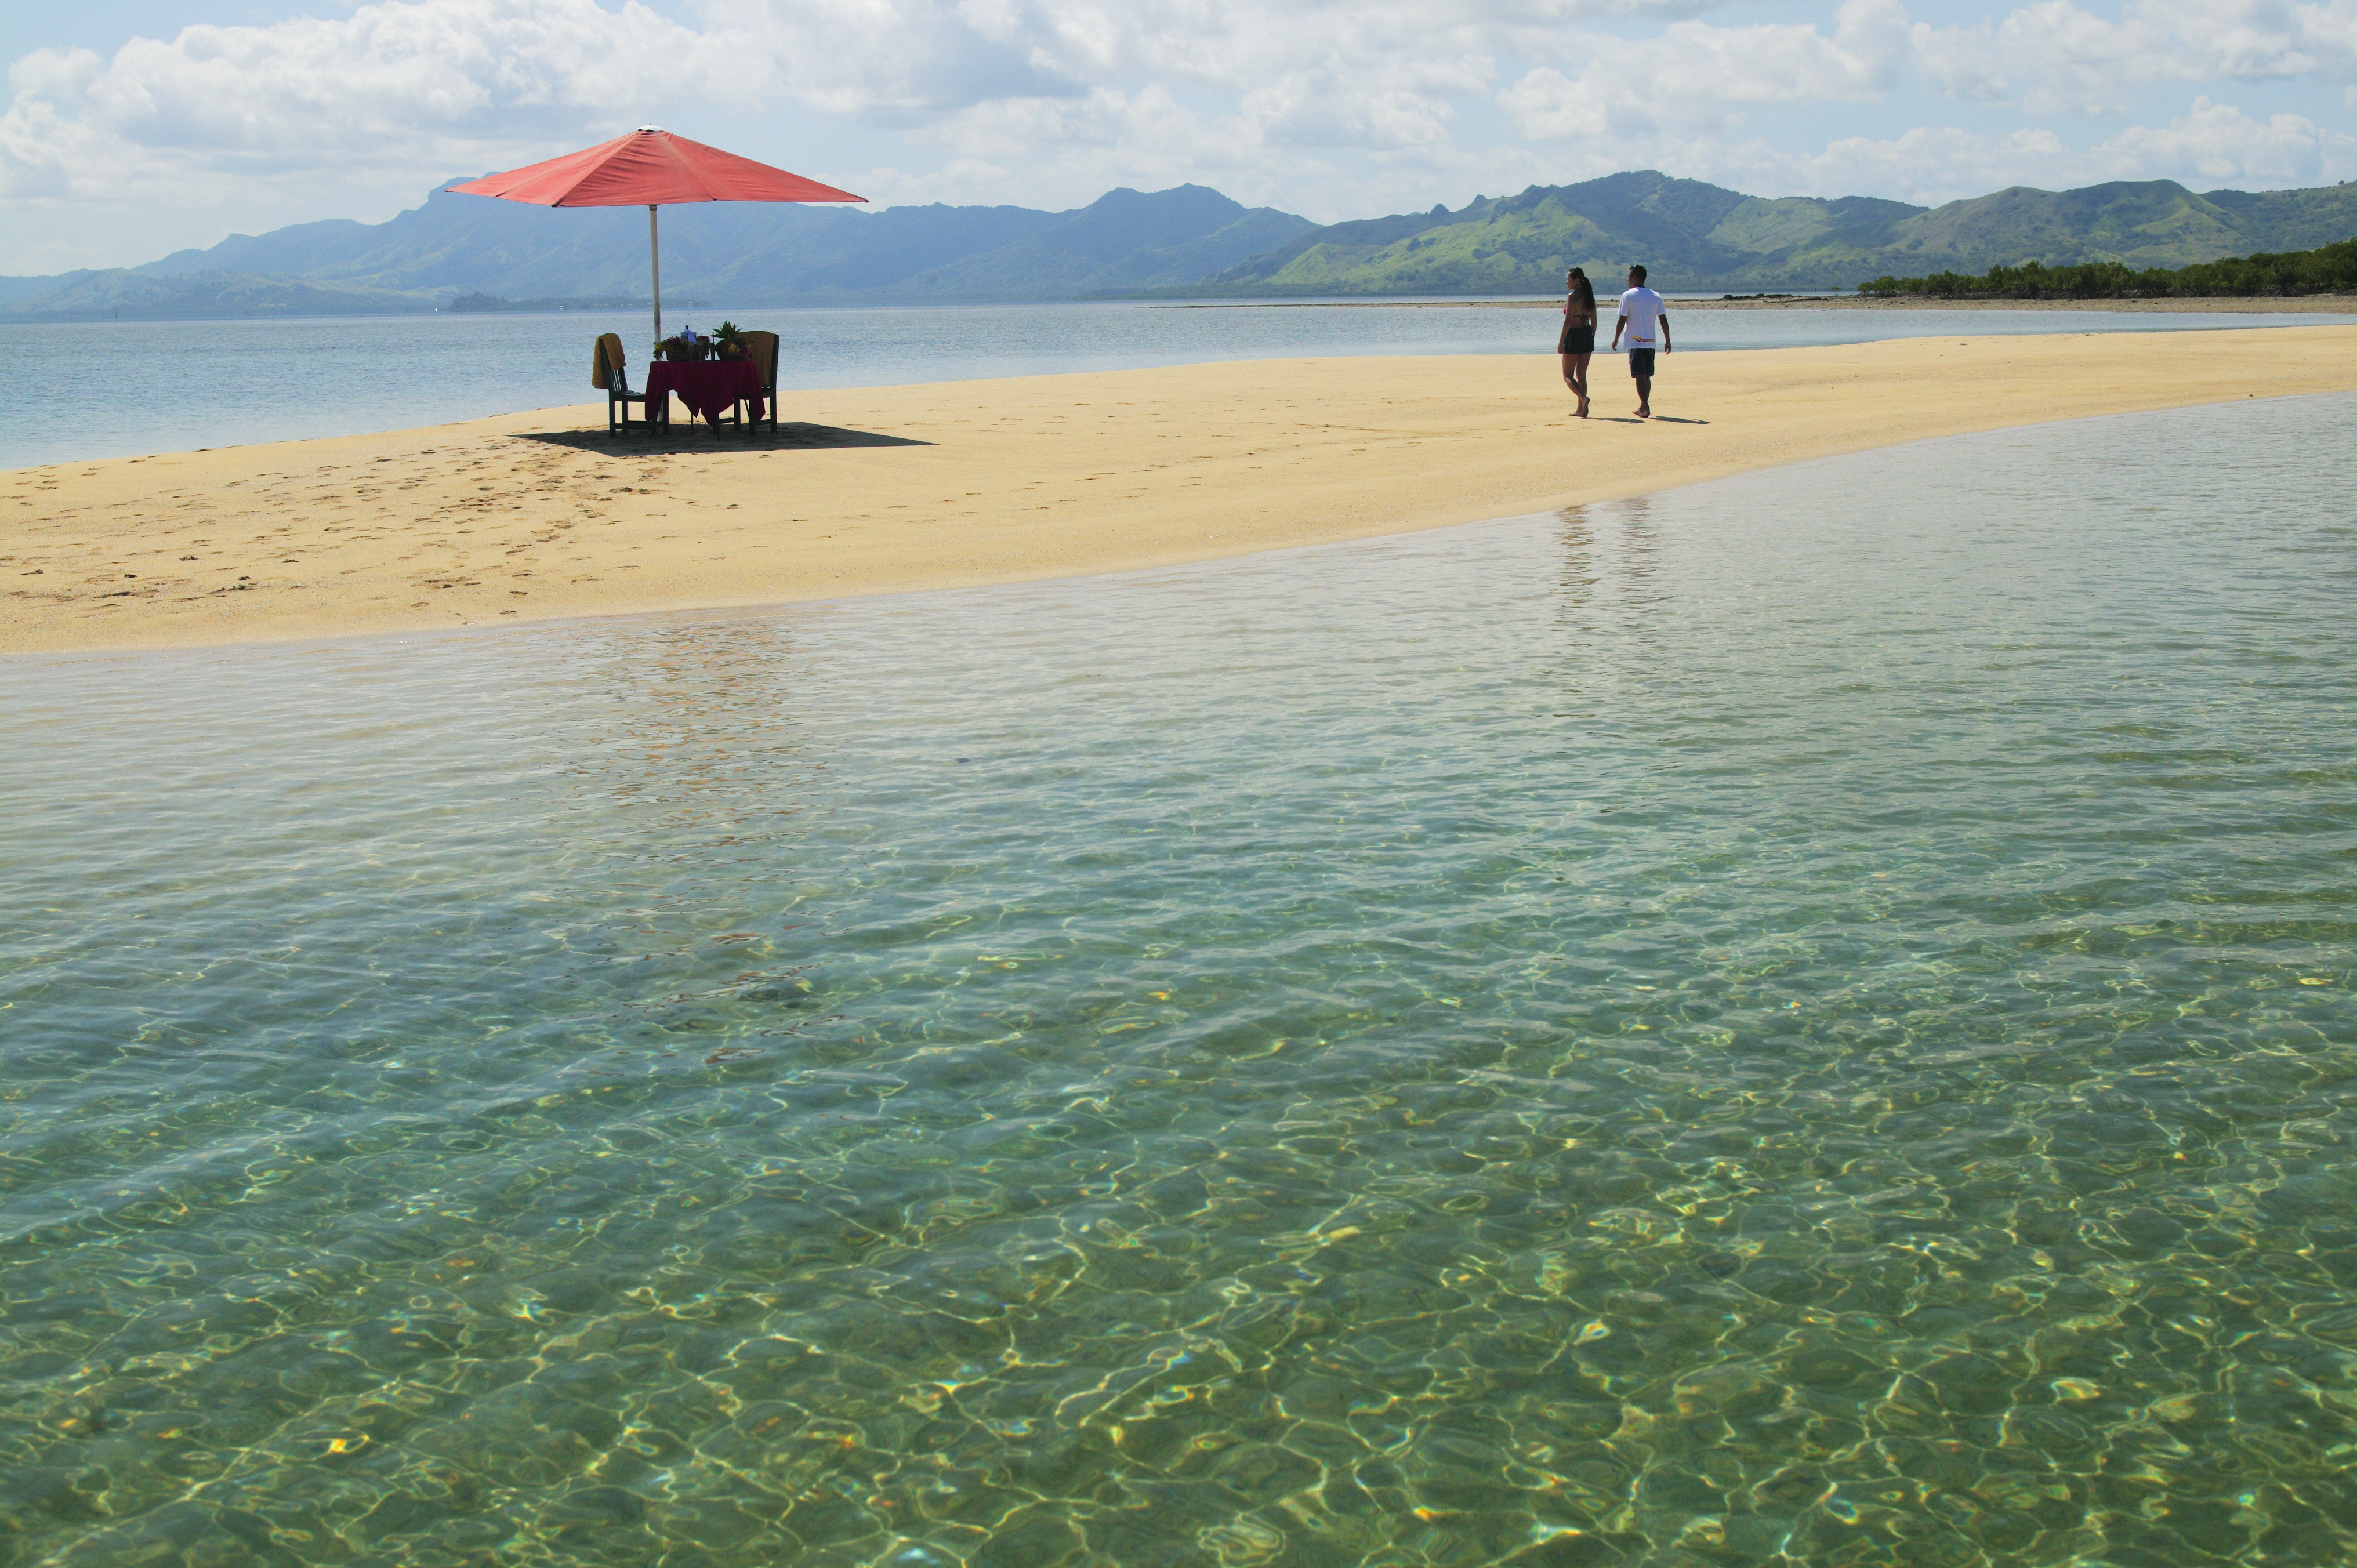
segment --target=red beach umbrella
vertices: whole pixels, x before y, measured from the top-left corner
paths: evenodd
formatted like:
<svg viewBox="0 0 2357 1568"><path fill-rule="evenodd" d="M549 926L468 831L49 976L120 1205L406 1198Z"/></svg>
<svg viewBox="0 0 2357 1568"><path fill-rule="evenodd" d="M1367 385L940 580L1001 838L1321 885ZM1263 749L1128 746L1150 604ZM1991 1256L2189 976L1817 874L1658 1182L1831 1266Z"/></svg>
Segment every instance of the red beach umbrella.
<svg viewBox="0 0 2357 1568"><path fill-rule="evenodd" d="M865 202L865 198L649 126L593 147L447 188L455 193L474 194L552 207L646 205L649 210L655 337L662 338L657 209L661 205L708 201Z"/></svg>

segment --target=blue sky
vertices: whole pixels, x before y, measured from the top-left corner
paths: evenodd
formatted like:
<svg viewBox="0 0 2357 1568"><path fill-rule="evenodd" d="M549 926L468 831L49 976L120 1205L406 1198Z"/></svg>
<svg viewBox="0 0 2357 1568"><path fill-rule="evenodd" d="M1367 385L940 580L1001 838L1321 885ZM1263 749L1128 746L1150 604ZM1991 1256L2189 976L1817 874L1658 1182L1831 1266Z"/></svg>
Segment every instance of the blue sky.
<svg viewBox="0 0 2357 1568"><path fill-rule="evenodd" d="M517 166L651 122L892 203L945 200L1069 208L1120 184L1151 190L1190 180L1327 221L1652 166L1766 195L1877 195L1931 204L2018 183L2058 188L2117 178L2176 178L2198 189L2294 188L2357 177L2357 0L1846 0L1831 5L1688 0L130 0L102 5L10 5L0 18L9 93L0 118L0 274L135 263L178 248L317 218L385 219L449 176Z"/></svg>

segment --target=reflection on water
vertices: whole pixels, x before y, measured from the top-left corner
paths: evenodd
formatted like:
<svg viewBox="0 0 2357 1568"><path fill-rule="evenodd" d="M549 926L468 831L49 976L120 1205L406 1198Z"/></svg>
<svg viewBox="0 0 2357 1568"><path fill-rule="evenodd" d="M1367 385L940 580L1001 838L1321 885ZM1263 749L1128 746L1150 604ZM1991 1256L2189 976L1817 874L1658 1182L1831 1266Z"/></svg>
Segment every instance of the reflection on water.
<svg viewBox="0 0 2357 1568"><path fill-rule="evenodd" d="M784 611L167 657L24 660L0 672L0 1563L901 1564L2330 1563L2350 1554L2357 1189L2352 1172L2351 502L2312 439L2357 408L2338 397L1980 436L1539 518L1194 571ZM2091 441L2133 485L2073 501Z"/></svg>

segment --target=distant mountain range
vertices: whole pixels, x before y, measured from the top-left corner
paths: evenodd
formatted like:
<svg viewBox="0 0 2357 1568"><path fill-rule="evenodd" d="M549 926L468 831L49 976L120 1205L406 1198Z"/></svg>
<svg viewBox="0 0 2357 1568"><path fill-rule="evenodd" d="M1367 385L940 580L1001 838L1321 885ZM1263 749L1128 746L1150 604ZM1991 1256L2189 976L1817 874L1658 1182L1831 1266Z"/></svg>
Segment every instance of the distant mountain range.
<svg viewBox="0 0 2357 1568"><path fill-rule="evenodd" d="M1213 190L1192 185L1150 194L1117 188L1084 208L1058 214L1017 207L899 207L874 213L843 208L720 202L667 207L660 216L665 300L739 306L1047 299L1100 295L1195 282L1314 228L1308 219L1266 209L1247 209ZM421 206L377 225L333 220L229 239L205 251L183 251L138 267L0 280L0 316L41 319L435 311L464 294L547 304L568 297L647 297L646 213L639 208L550 209L436 190Z"/></svg>
<svg viewBox="0 0 2357 1568"><path fill-rule="evenodd" d="M1464 209L1348 222L1308 231L1178 293L1249 296L1351 294L1555 293L1567 266L1584 264L1600 286L1616 288L1628 263L1644 262L1656 285L1670 290L1843 289L1880 274L1917 275L1946 270L1972 273L2038 260L2050 265L2115 260L2135 266L2177 266L2257 251L2306 250L2357 234L2357 182L2302 191L2194 193L2173 181L2118 182L2056 194L2018 187L1932 209L1873 198L1769 199L1645 170L1473 202Z"/></svg>
<svg viewBox="0 0 2357 1568"><path fill-rule="evenodd" d="M2172 181L2119 182L2055 194L2019 187L1932 209L1868 197L1765 199L1643 170L1410 214L1325 225L1190 185L1152 194L1117 188L1085 208L1056 214L1017 207L903 207L883 210L724 203L666 208L662 218L666 300L726 307L1086 298L1555 293L1566 265L1582 264L1608 290L1629 263L1643 261L1669 291L1845 289L1867 277L2116 260L2133 266L2179 266L2224 256L2313 248L2357 234L2357 182L2302 191L2194 193ZM0 317L21 320L283 316L492 308L511 300L544 309L646 297L644 220L637 208L554 209L436 191L422 206L377 225L337 219L230 239L137 267L0 280Z"/></svg>

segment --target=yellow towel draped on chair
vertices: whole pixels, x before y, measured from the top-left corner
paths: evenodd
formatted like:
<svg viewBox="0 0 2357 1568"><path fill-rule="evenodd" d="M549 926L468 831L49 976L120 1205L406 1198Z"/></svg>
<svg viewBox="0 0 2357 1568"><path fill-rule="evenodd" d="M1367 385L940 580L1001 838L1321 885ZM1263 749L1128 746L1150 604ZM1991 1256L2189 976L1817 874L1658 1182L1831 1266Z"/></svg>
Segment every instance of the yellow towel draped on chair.
<svg viewBox="0 0 2357 1568"><path fill-rule="evenodd" d="M626 367L620 338L617 333L606 333L596 339L593 351L592 386L599 390L608 390L611 382Z"/></svg>

